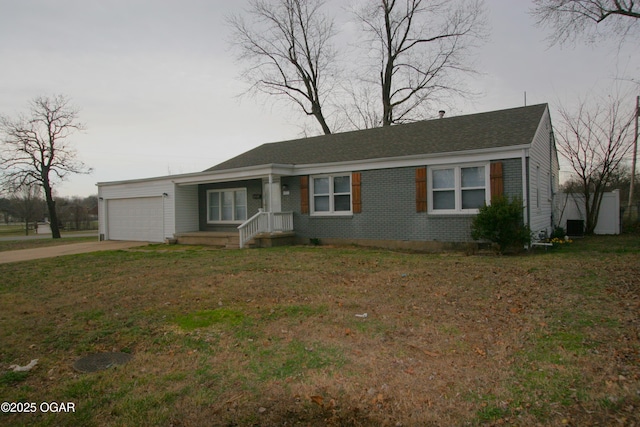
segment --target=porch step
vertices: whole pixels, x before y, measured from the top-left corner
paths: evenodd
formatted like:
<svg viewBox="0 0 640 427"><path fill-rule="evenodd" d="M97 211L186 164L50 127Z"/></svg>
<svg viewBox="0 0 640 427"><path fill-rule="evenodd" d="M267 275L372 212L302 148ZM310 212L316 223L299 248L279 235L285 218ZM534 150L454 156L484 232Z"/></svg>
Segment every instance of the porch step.
<svg viewBox="0 0 640 427"><path fill-rule="evenodd" d="M239 233L221 232L190 232L188 233L180 233L176 235L177 244L211 246L228 249L237 249L240 247L239 242ZM255 247L255 241L251 240L244 247Z"/></svg>

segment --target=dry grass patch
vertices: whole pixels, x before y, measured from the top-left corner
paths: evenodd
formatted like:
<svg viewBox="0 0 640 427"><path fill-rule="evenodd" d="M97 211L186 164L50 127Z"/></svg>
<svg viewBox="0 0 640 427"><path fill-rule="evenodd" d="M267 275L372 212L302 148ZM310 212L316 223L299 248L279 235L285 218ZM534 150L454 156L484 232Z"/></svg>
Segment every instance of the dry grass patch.
<svg viewBox="0 0 640 427"><path fill-rule="evenodd" d="M72 414L0 414L0 423L19 425L355 425L595 425L631 425L640 421L636 413L640 403L639 327L640 251L637 236L608 239L586 239L560 251L517 257L409 254L351 248L277 248L265 250L225 251L152 246L139 250L105 252L29 262L0 265L0 340L0 396L7 401L73 401L78 409ZM97 351L125 351L135 355L129 364L93 374L78 374L70 368L76 358ZM36 357L40 361L36 369L21 375L7 371L10 364L25 364Z"/></svg>

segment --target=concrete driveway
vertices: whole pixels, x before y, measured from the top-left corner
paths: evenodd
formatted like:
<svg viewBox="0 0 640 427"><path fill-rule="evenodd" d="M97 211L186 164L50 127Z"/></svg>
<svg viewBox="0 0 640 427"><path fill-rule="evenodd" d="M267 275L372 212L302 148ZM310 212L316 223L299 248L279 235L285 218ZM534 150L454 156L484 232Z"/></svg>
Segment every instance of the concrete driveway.
<svg viewBox="0 0 640 427"><path fill-rule="evenodd" d="M118 250L147 245L149 242L129 241L97 241L95 242L87 242L45 247L39 248L0 252L0 263L7 263L25 261L37 259L92 252L110 250Z"/></svg>

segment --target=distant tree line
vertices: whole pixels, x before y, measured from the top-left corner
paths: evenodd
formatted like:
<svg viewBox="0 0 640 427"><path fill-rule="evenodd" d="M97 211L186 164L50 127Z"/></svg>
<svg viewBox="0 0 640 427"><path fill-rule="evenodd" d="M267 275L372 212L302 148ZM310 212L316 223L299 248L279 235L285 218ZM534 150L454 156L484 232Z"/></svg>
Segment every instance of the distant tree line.
<svg viewBox="0 0 640 427"><path fill-rule="evenodd" d="M37 224L50 223L46 202L36 187L30 187L9 197L0 197L0 220L4 225L17 224L24 224L25 235L35 231ZM85 197L56 197L58 227L63 230L89 230L97 228L98 200L96 195Z"/></svg>
<svg viewBox="0 0 640 427"><path fill-rule="evenodd" d="M609 179L603 187L603 192L609 192L617 190L620 192L620 196L621 204L625 204L628 199L631 176L630 167L626 164L621 164L613 170ZM580 178L575 175L562 183L561 188L562 191L568 193L584 193L584 184L580 179ZM636 204L640 203L640 195L635 194L633 198L633 203ZM640 178L638 173L636 173L636 182Z"/></svg>

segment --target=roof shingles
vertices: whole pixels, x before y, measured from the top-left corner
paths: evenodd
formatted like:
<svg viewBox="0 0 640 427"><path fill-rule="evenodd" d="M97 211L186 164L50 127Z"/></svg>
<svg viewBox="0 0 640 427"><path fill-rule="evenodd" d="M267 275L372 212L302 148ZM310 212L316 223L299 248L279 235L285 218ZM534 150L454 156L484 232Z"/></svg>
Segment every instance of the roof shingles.
<svg viewBox="0 0 640 427"><path fill-rule="evenodd" d="M422 155L523 145L531 143L547 105L540 104L532 106L424 121L401 125L340 133L273 143L267 143L206 170L216 171L270 164L306 165Z"/></svg>

